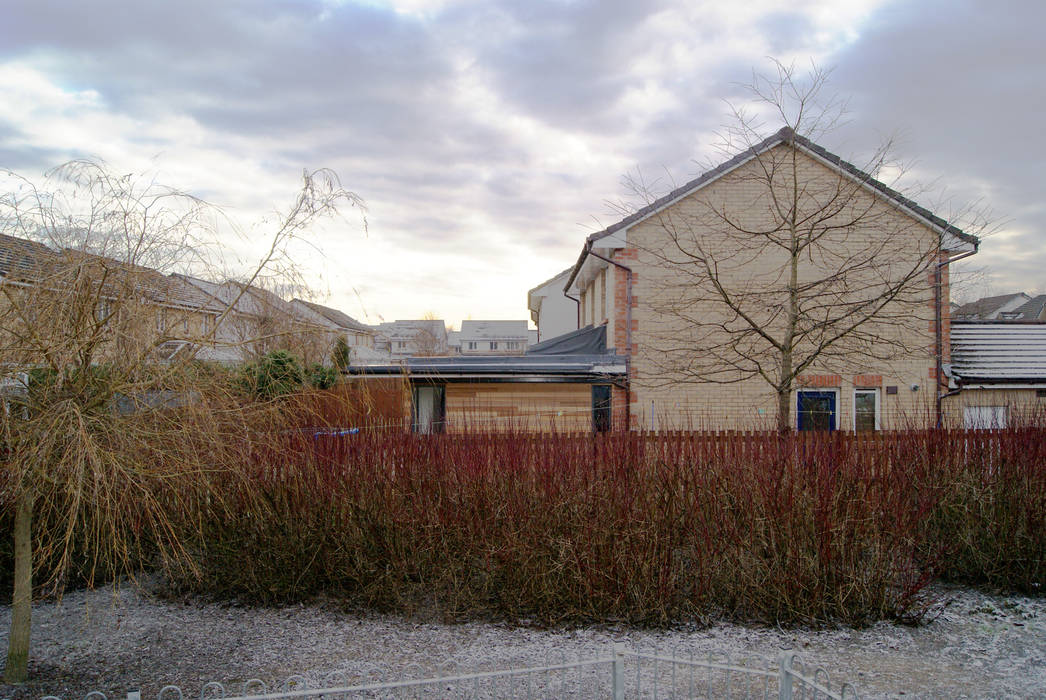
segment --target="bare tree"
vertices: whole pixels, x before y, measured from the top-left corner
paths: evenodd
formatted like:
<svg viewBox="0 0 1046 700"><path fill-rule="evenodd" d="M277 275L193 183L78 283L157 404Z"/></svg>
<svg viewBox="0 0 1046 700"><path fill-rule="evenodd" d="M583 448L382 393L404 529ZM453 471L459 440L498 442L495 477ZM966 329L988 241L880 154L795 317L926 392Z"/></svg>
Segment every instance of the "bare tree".
<svg viewBox="0 0 1046 700"><path fill-rule="evenodd" d="M14 594L5 680L15 684L27 677L34 565L47 561L48 578L40 583L59 592L73 568L88 581L133 572L143 547L188 563L174 522L190 503L204 474L236 456L229 450L241 419L225 396L227 374L203 372L193 358L215 342L216 329L232 314L239 297L217 307L181 279L164 273L197 269L215 242L210 225L216 211L205 202L142 177L115 176L101 164L77 161L57 168L41 186L10 172L1 173L10 189L0 196L0 370L5 390L2 428L3 507L13 510ZM306 173L302 193L277 224L270 246L249 281L284 265L286 247L317 217L332 214L341 203L360 204L358 197L344 190L331 172Z"/></svg>
<svg viewBox="0 0 1046 700"><path fill-rule="evenodd" d="M671 383L735 384L759 379L777 395L777 429L792 428L791 396L806 373L882 368L891 362L918 357L924 367L933 360L929 324L934 321L935 275L950 246L975 244L977 240L922 209L877 179L894 170L888 142L857 169L813 143L838 124L845 106L833 100L821 102L828 74L816 68L801 78L792 66L777 65L776 76L756 78L751 87L756 110L734 109L734 124L722 133L725 149L734 157L705 175L699 192L672 206L653 206L652 233L636 244L654 272L644 275L649 313L641 323L650 340L639 351L652 371L641 380L656 386ZM763 139L762 120L766 112L784 128ZM635 190L653 204L647 188L633 179Z"/></svg>

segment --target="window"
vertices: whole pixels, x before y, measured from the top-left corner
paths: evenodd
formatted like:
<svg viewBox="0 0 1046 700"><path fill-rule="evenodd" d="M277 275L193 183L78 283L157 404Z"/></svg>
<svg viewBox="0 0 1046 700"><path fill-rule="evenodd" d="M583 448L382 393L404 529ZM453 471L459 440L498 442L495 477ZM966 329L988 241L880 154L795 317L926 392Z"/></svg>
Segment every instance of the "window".
<svg viewBox="0 0 1046 700"><path fill-rule="evenodd" d="M417 385L413 389L412 433L425 434L443 433L445 429L445 387L441 385Z"/></svg>
<svg viewBox="0 0 1046 700"><path fill-rule="evenodd" d="M607 319L609 315L607 307L607 275L609 272L609 267L608 269L603 270L600 277L600 290L599 297L601 301L601 313L599 321Z"/></svg>
<svg viewBox="0 0 1046 700"><path fill-rule="evenodd" d="M167 325L166 310L160 309L157 313L157 331L160 333L165 333Z"/></svg>
<svg viewBox="0 0 1046 700"><path fill-rule="evenodd" d="M100 324L107 322L112 312L112 306L110 301L106 299L101 299L95 307L95 319Z"/></svg>
<svg viewBox="0 0 1046 700"><path fill-rule="evenodd" d="M854 393L854 432L874 431L880 429L880 415L878 389L857 389Z"/></svg>
<svg viewBox="0 0 1046 700"><path fill-rule="evenodd" d="M797 391L797 429L801 431L814 430L834 430L838 427L837 422L837 390L802 391Z"/></svg>
<svg viewBox="0 0 1046 700"><path fill-rule="evenodd" d="M594 432L600 433L610 431L612 424L611 395L612 387L607 385L593 385L591 392L592 428Z"/></svg>
<svg viewBox="0 0 1046 700"><path fill-rule="evenodd" d="M473 341L468 341L467 345L467 349L470 350L476 350L477 348L477 342Z"/></svg>
<svg viewBox="0 0 1046 700"><path fill-rule="evenodd" d="M397 349L403 350L402 349L407 349L407 341L397 341L396 344Z"/></svg>
<svg viewBox="0 0 1046 700"><path fill-rule="evenodd" d="M182 322L182 326L183 334L188 335L190 325L188 317L185 317Z"/></svg>
<svg viewBox="0 0 1046 700"><path fill-rule="evenodd" d="M969 429L1003 429L1007 427L1008 410L1007 406L969 406L964 408L964 428Z"/></svg>
<svg viewBox="0 0 1046 700"><path fill-rule="evenodd" d="M516 350L520 349L520 343L517 341L507 341L507 349L512 350Z"/></svg>
<svg viewBox="0 0 1046 700"><path fill-rule="evenodd" d="M499 345L498 341L491 341L490 344L490 350L498 350L499 346Z"/></svg>

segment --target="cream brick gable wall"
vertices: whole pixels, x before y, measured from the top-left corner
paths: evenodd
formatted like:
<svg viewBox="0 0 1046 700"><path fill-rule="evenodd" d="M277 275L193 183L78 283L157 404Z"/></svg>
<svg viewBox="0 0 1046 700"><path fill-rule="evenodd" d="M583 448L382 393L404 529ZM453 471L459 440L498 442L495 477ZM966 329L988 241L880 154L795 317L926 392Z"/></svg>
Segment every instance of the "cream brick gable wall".
<svg viewBox="0 0 1046 700"><path fill-rule="evenodd" d="M836 393L838 428L853 429L855 389L877 390L881 428L895 428L912 421L923 425L932 415L935 392L935 349L933 269L940 254L938 232L916 217L803 152L781 144L628 228L625 247L613 251L612 259L632 269L631 427L635 428L676 429L698 428L719 429L770 428L777 415L777 396L771 384L756 374L774 375L773 354L760 353L758 337L746 340L759 363L738 360L747 353L743 346L732 356L722 345L745 325L718 298L707 274L689 255L698 249L715 261L720 283L743 299L742 308L773 335L783 330L780 302L768 290L785 290L789 256L784 249L746 244L726 222L755 232L771 228L777 218L770 214L775 204L766 185L766 168L791 169L773 174L780 201L787 201L793 182L798 186L805 216L823 216L823 237L799 263L798 283L810 289L804 303L816 314L836 314L863 299L874 298L886 279L913 277L872 319L860 325L852 337L837 340L801 374L799 384ZM607 307L602 315L608 324L608 341L621 354L626 353L626 271L610 266L585 284L582 298L594 301L600 297L601 276L605 276ZM599 304L589 303L583 323L599 323ZM944 345L947 349L947 275L943 285ZM796 356L802 357L810 347L800 347ZM791 399L794 425L795 391Z"/></svg>

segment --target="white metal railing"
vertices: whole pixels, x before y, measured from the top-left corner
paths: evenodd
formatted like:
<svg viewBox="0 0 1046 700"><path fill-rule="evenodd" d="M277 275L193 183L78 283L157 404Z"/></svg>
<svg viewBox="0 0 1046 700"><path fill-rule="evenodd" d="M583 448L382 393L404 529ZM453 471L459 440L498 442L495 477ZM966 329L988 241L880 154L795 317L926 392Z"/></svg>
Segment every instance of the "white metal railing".
<svg viewBox="0 0 1046 700"><path fill-rule="evenodd" d="M272 690L260 679L249 679L235 691L213 681L203 686L198 697L202 700L287 700L320 698L385 697L444 698L610 698L620 700L635 698L758 698L784 700L796 698L822 698L826 700L846 700L859 697L854 687L846 682L833 690L828 673L820 666L808 672L798 653L782 652L775 661L759 655L736 660L723 654L694 655L629 649L625 644L615 644L611 654L569 662L472 672L449 672L427 677L367 681L338 684L329 677L311 687L305 676L293 676ZM159 691L155 700L188 700L180 687L168 684ZM83 700L110 700L105 694L95 691L86 695ZM142 700L141 692L133 691L126 694L126 700ZM40 700L63 700L53 695Z"/></svg>

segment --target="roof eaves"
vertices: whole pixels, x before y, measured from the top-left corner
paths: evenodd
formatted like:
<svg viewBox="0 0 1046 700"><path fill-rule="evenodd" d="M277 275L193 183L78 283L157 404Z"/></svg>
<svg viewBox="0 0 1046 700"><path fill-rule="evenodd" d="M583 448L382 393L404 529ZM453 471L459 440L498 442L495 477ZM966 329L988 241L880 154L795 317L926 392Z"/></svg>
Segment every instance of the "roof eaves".
<svg viewBox="0 0 1046 700"><path fill-rule="evenodd" d="M564 291L569 290L594 242L627 228L651 216L680 199L703 187L752 159L783 143L797 144L801 148L867 185L930 224L942 233L947 233L975 246L980 242L977 237L966 233L845 160L795 132L789 127L782 127L777 132L644 207L606 228L587 237L586 243L564 287Z"/></svg>
<svg viewBox="0 0 1046 700"><path fill-rule="evenodd" d="M586 243L563 290L568 290L573 283L585 258L595 242L640 222L662 210L682 198L703 187L779 144L785 142L792 133L791 129L785 127L769 137L732 157L608 227L587 237Z"/></svg>

